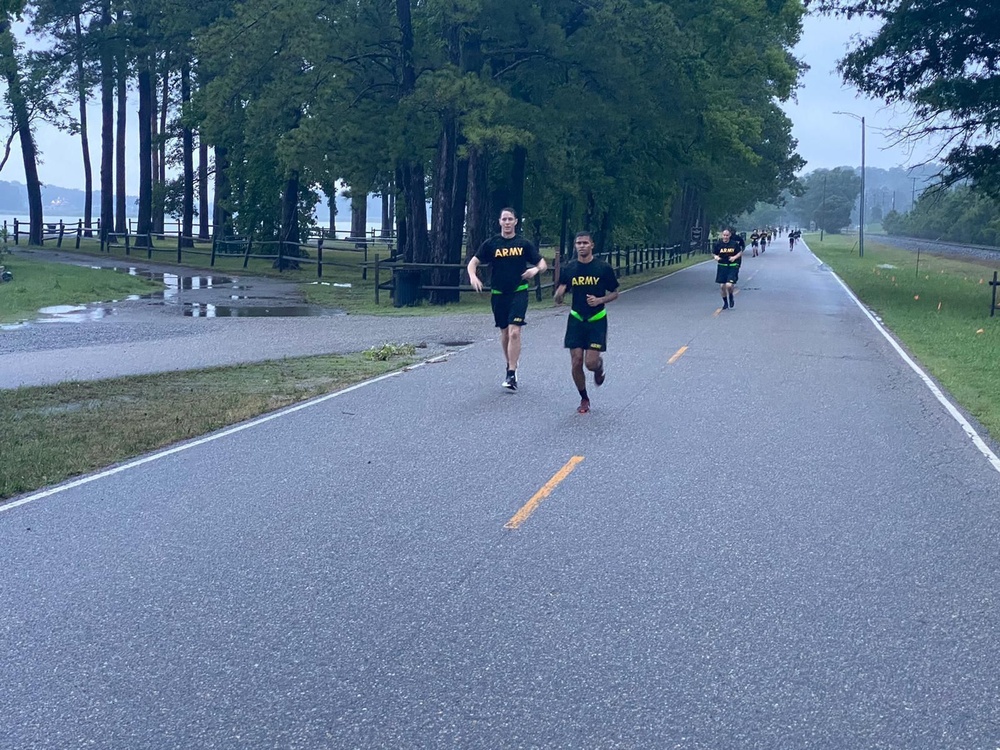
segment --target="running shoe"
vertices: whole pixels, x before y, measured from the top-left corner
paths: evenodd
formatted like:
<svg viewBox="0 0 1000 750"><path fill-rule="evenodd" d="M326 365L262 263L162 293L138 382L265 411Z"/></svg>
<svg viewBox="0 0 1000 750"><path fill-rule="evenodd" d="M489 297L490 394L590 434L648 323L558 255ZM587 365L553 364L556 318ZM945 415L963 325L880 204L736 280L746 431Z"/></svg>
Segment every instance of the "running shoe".
<svg viewBox="0 0 1000 750"><path fill-rule="evenodd" d="M516 376L512 375L506 377L501 386L512 392L517 390L517 381Z"/></svg>
<svg viewBox="0 0 1000 750"><path fill-rule="evenodd" d="M590 402L586 399L582 399L578 407L577 412L583 414L590 412Z"/></svg>
<svg viewBox="0 0 1000 750"><path fill-rule="evenodd" d="M595 373L594 380L596 386L601 386L605 381L606 374L606 370L605 366L602 361L602 365L601 370Z"/></svg>

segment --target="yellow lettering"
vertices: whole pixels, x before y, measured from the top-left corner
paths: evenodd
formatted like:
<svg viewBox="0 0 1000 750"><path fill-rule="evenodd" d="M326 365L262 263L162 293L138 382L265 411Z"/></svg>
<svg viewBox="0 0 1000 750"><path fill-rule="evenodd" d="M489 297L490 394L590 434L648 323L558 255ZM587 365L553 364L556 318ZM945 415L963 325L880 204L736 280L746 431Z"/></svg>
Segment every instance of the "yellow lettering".
<svg viewBox="0 0 1000 750"><path fill-rule="evenodd" d="M573 286L596 286L599 282L599 277L595 276L578 276L573 278L572 283Z"/></svg>
<svg viewBox="0 0 1000 750"><path fill-rule="evenodd" d="M523 255L524 247L512 247L510 248L499 248L495 250L495 258L506 257L519 257Z"/></svg>

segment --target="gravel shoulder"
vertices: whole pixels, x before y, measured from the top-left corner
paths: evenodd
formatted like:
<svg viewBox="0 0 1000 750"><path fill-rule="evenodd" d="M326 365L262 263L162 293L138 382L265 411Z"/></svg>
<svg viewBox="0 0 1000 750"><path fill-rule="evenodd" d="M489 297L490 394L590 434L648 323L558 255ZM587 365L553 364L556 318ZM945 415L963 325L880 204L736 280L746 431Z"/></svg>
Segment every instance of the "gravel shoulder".
<svg viewBox="0 0 1000 750"><path fill-rule="evenodd" d="M887 235L869 235L870 240L898 248L952 257L962 257L972 260L985 261L1000 268L1000 248L990 248L983 246L970 245Z"/></svg>

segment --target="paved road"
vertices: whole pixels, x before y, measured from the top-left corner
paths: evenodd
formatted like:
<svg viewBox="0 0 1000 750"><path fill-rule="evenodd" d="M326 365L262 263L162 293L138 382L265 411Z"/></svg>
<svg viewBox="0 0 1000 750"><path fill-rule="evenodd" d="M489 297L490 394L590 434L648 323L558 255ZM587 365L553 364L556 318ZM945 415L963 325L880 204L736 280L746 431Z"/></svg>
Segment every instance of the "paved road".
<svg viewBox="0 0 1000 750"><path fill-rule="evenodd" d="M1000 615L996 606L1000 576L1000 475L830 274L807 251L771 251L745 263L736 310L717 315L710 266L699 266L630 292L612 306L609 381L593 394L592 414L578 415L558 318L532 319L518 394L501 393L502 362L494 342L483 342L426 365L26 504L0 511L0 710L3 748L633 747L638 748L996 748L1000 742ZM503 525L575 457L583 458L516 531Z"/></svg>

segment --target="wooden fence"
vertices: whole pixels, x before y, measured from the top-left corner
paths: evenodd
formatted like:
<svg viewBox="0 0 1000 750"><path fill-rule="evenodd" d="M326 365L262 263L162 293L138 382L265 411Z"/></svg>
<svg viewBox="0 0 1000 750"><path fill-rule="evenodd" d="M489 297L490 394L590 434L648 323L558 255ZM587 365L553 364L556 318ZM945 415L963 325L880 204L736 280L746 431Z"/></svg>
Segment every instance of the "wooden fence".
<svg viewBox="0 0 1000 750"><path fill-rule="evenodd" d="M410 303L424 292L442 290L463 293L476 291L469 282L455 286L434 285L427 283L428 274L435 269L464 272L466 266L462 264L444 264L406 263L395 259L381 260L380 255L374 254L375 302L379 304L381 291L388 291L396 307ZM628 276L655 268L677 264L697 254L708 252L707 248L700 243L692 243L688 245L618 246L609 251L595 254L613 266L618 276ZM556 288L560 263L555 262L545 276L551 280L543 282L541 274L535 277L535 297L540 302L542 298L542 291ZM382 280L385 272L391 274L388 279ZM491 289L487 284L483 290Z"/></svg>

